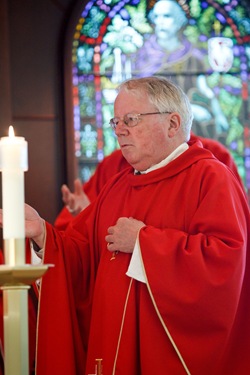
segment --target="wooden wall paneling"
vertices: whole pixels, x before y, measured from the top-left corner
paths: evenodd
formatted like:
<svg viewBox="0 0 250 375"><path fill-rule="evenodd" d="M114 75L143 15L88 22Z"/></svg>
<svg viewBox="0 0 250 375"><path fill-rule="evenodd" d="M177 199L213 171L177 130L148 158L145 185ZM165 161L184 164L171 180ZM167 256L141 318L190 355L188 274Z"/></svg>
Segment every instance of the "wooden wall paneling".
<svg viewBox="0 0 250 375"><path fill-rule="evenodd" d="M72 114L72 110L65 111L65 106L71 105L71 95L69 90L64 96L65 83L64 74L66 74L66 81L71 82L71 73L70 65L71 53L65 55L65 51L72 41L65 42L66 29L76 8L81 2L77 0L39 0L35 1L29 0L18 1L14 0L0 0L0 136L6 135L9 125L13 125L17 135L26 137L29 145L29 170L25 175L25 194L27 203L31 204L46 220L53 223L62 205L60 188L62 183L71 183L76 176L76 166L74 154L74 138Z"/></svg>
<svg viewBox="0 0 250 375"><path fill-rule="evenodd" d="M25 137L29 145L29 170L26 175L26 188L25 193L26 201L36 208L43 218L53 223L62 205L60 188L65 179L63 174L65 173L63 139L64 128L63 119L62 65L62 53L60 43L63 23L65 18L64 7L59 7L51 1L47 0L34 1L30 0L17 1L9 0L10 60L12 104L12 123L17 134Z"/></svg>

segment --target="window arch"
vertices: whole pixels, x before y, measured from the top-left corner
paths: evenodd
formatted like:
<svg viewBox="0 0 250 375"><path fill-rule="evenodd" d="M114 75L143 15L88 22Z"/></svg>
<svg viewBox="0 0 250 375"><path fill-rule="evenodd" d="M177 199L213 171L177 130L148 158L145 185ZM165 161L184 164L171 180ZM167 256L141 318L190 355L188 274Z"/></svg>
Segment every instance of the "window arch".
<svg viewBox="0 0 250 375"><path fill-rule="evenodd" d="M72 59L71 96L73 104L74 150L77 162L78 174L83 181L87 180L99 162L117 148L117 143L109 124L109 120L113 115L113 104L116 93L115 89L122 80L136 76L159 74L167 76L182 86L192 102L195 118L193 129L199 135L216 139L223 143L233 155L247 189L250 190L250 134L249 115L250 109L248 84L250 73L250 11L246 1L232 0L186 0L91 0L83 3L74 30L72 45Z"/></svg>

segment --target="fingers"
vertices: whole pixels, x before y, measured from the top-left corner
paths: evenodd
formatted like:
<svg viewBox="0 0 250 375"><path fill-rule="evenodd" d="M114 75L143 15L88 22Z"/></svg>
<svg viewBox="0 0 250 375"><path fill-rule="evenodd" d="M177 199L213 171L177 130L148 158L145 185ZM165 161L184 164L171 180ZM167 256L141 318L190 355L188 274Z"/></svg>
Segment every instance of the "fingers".
<svg viewBox="0 0 250 375"><path fill-rule="evenodd" d="M61 188L62 195L62 199L69 212L74 216L78 215L80 212L90 204L90 200L84 192L82 187L82 183L80 179L76 179L74 182L74 192L72 193L66 184L63 184Z"/></svg>
<svg viewBox="0 0 250 375"><path fill-rule="evenodd" d="M70 191L67 185L65 184L64 183L61 187L61 190L62 194L66 194L66 193L70 192Z"/></svg>
<svg viewBox="0 0 250 375"><path fill-rule="evenodd" d="M71 193L68 187L66 186L68 185L62 185L61 189L62 195L62 199L65 205L67 205L69 202L69 198L71 194Z"/></svg>
<svg viewBox="0 0 250 375"><path fill-rule="evenodd" d="M105 237L105 241L108 242L113 242L113 236L111 235L106 235Z"/></svg>
<svg viewBox="0 0 250 375"><path fill-rule="evenodd" d="M114 232L114 227L112 226L110 227L109 227L107 231L109 234L113 234Z"/></svg>
<svg viewBox="0 0 250 375"><path fill-rule="evenodd" d="M143 222L133 218L133 217L122 217L117 220L115 225L108 228L107 230L107 234L105 237L107 244L107 249L110 251L118 251L126 253L132 253L136 242L136 239L138 235L138 231L145 225Z"/></svg>
<svg viewBox="0 0 250 375"><path fill-rule="evenodd" d="M112 242L108 242L107 245L107 249L110 251L114 251L113 248L113 243Z"/></svg>
<svg viewBox="0 0 250 375"><path fill-rule="evenodd" d="M78 212L76 212L75 204L75 200L74 195L70 194L70 196L68 198L66 206L69 212L74 216L78 214Z"/></svg>
<svg viewBox="0 0 250 375"><path fill-rule="evenodd" d="M75 192L76 195L80 195L82 192L83 191L82 186L82 181L81 183L80 179L76 179L74 182L74 186Z"/></svg>
<svg viewBox="0 0 250 375"><path fill-rule="evenodd" d="M82 197L81 202L81 208L83 209L87 207L90 203L90 201L86 193L82 190L81 197Z"/></svg>
<svg viewBox="0 0 250 375"><path fill-rule="evenodd" d="M71 194L68 198L68 206L72 209L74 209L75 204L75 200L73 195Z"/></svg>

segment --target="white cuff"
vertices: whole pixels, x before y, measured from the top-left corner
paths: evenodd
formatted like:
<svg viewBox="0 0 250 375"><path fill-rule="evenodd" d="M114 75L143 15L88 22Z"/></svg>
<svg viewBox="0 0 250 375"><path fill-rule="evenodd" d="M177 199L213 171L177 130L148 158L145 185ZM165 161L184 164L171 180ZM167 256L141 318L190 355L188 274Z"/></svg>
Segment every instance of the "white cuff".
<svg viewBox="0 0 250 375"><path fill-rule="evenodd" d="M141 258L140 244L139 241L139 232L138 234L133 253L131 259L126 275L137 280L141 282L146 283L146 279L145 277L144 270Z"/></svg>
<svg viewBox="0 0 250 375"><path fill-rule="evenodd" d="M40 249L39 251L35 251L33 245L32 241L30 241L31 255L31 264L34 265L41 265L43 263L43 259L44 249Z"/></svg>

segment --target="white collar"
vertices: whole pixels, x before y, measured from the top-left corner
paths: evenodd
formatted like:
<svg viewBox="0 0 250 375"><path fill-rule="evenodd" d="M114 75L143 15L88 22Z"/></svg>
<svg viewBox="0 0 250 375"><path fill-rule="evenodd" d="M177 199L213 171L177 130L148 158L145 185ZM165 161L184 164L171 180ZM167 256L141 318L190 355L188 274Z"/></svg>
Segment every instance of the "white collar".
<svg viewBox="0 0 250 375"><path fill-rule="evenodd" d="M139 172L142 174L146 174L154 170L156 170L167 165L168 164L173 160L175 159L183 153L189 148L189 145L185 142L180 145L170 154L164 159L160 162L156 164L144 171ZM137 171L138 170L135 170L135 174Z"/></svg>

